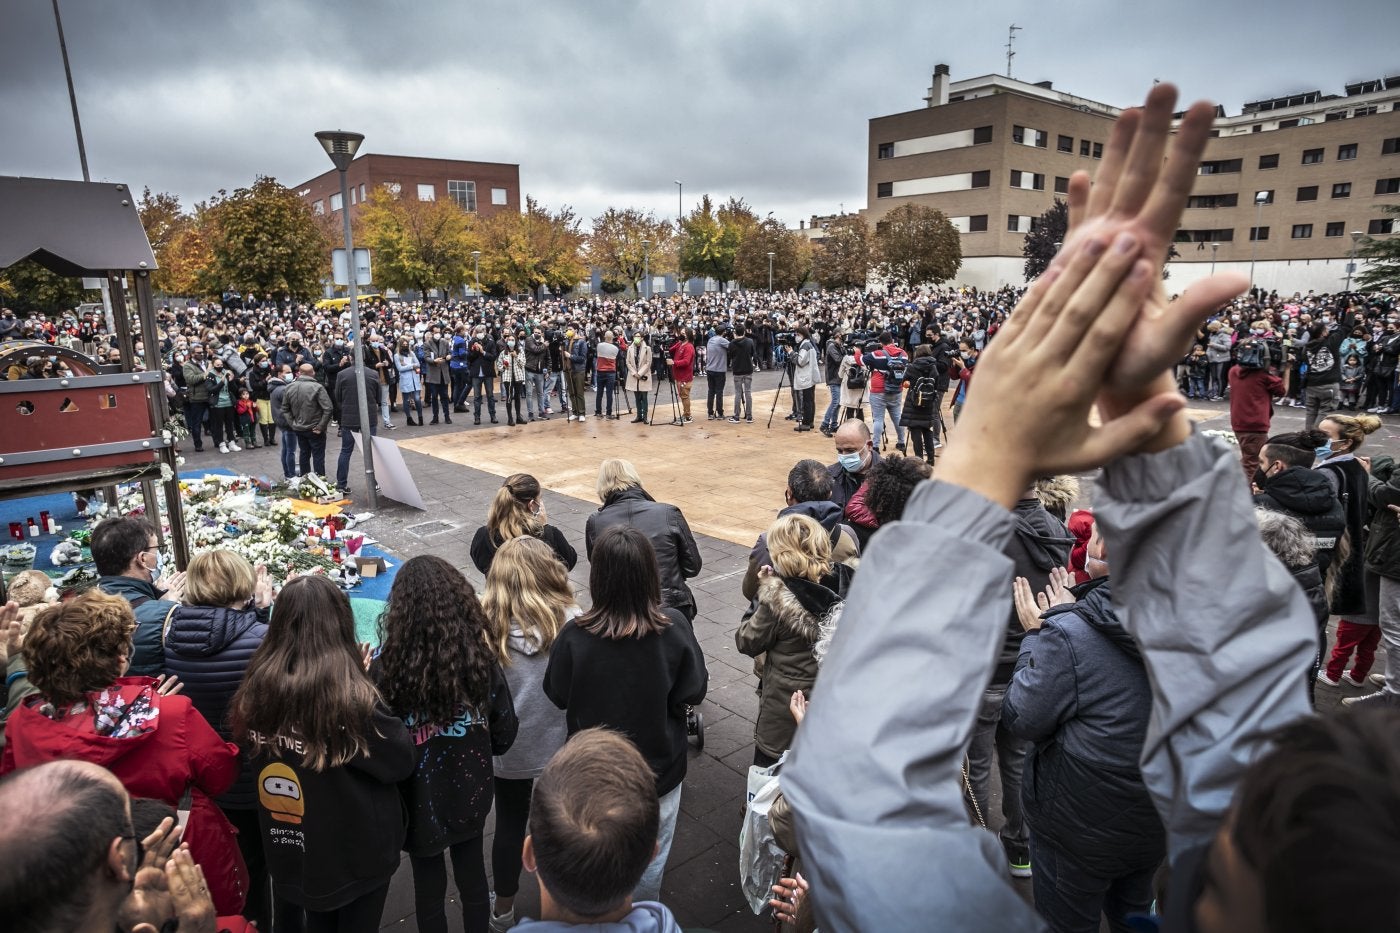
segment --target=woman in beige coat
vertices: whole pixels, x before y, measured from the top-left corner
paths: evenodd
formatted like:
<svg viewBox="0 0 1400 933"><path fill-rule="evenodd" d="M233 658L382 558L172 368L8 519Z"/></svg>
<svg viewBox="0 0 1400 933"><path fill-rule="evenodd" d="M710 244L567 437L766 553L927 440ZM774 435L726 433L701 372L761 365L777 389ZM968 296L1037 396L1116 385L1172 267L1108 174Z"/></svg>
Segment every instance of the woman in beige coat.
<svg viewBox="0 0 1400 933"><path fill-rule="evenodd" d="M627 350L626 363L627 369L626 388L634 393L635 407L637 414L631 423L643 423L647 422L648 404L648 394L652 389L651 371L653 354L642 333L638 331L633 334L632 342Z"/></svg>

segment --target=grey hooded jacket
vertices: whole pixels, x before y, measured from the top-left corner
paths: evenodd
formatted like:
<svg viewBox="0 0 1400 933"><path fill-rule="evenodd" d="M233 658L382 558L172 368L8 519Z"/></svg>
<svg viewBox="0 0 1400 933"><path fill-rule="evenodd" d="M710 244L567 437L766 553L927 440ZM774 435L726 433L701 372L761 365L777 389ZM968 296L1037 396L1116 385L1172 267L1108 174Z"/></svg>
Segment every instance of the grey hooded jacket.
<svg viewBox="0 0 1400 933"><path fill-rule="evenodd" d="M1002 552L1013 527L1008 510L962 488L929 481L916 490L901 520L878 531L856 580L782 781L793 810L822 929L887 930L919 928L969 931L1046 929L1009 881L1004 854L995 836L969 824L959 787L962 759L1003 637L1011 596L1011 562ZM1221 443L1197 434L1167 451L1124 458L1104 468L1095 513L1115 551L1114 602L1119 619L1138 644L1153 688L1153 707L1140 761L1143 779L1167 830L1170 859L1215 833L1244 770L1265 750L1269 732L1310 712L1301 675L1316 654L1316 629L1306 599L1284 566L1263 546L1234 452ZM1219 587L1220 567L1232 568L1232 586Z"/></svg>

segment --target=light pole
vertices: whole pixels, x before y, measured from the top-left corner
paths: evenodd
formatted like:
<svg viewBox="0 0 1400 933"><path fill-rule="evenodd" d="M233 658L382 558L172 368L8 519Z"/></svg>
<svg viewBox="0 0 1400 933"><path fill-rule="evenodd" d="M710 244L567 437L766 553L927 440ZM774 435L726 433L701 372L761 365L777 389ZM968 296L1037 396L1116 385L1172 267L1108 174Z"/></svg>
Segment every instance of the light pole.
<svg viewBox="0 0 1400 933"><path fill-rule="evenodd" d="M767 253L768 261L768 290L770 294L773 290L773 270L774 252L771 251Z"/></svg>
<svg viewBox="0 0 1400 933"><path fill-rule="evenodd" d="M1255 283L1254 276L1257 253L1257 245L1260 237L1261 227L1262 206L1268 201L1268 191L1257 191L1255 196L1256 212L1256 223L1251 238L1252 243L1249 279L1250 279L1250 292L1254 291Z"/></svg>
<svg viewBox="0 0 1400 933"><path fill-rule="evenodd" d="M681 240L683 217L683 185L681 180L674 181L678 189L677 234L677 268L676 272L677 282L677 291L683 296L685 292L685 286L682 268L682 260L683 252Z"/></svg>
<svg viewBox="0 0 1400 933"><path fill-rule="evenodd" d="M1216 242L1211 243L1212 256L1211 275L1214 275L1217 255L1220 243Z"/></svg>
<svg viewBox="0 0 1400 933"><path fill-rule="evenodd" d="M363 134L338 131L317 131L316 136L339 173L350 312L354 343L353 360L366 488L366 499L370 509L377 509L377 483L374 470L370 438L374 423L370 418L365 382L364 337L358 303L347 176L348 168L364 138Z"/></svg>
<svg viewBox="0 0 1400 933"><path fill-rule="evenodd" d="M650 299L649 257L648 249L649 245L649 240L642 238L641 243L643 251L644 267L643 285L644 297L647 301Z"/></svg>
<svg viewBox="0 0 1400 933"><path fill-rule="evenodd" d="M1350 292L1352 275L1355 269L1356 252L1360 241L1363 235L1360 230L1350 232L1352 243L1347 271L1345 291Z"/></svg>
<svg viewBox="0 0 1400 933"><path fill-rule="evenodd" d="M481 296L481 292L479 272L479 259L481 254L481 250L474 250L471 252L474 262L474 275L476 296L480 304Z"/></svg>
<svg viewBox="0 0 1400 933"><path fill-rule="evenodd" d="M681 180L675 180L674 182L678 189L678 207L677 218L678 224L681 220L683 215L683 184Z"/></svg>
<svg viewBox="0 0 1400 933"><path fill-rule="evenodd" d="M59 8L58 0L52 0L52 4L61 54L67 85L83 179L86 183L90 181L90 177L74 87ZM109 330L112 329L109 314Z"/></svg>

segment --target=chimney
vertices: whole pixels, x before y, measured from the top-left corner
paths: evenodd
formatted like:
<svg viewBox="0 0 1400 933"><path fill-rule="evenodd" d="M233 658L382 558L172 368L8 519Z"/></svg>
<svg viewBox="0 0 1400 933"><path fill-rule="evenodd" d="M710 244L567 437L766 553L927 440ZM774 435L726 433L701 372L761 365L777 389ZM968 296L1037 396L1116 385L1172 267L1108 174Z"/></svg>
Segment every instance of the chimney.
<svg viewBox="0 0 1400 933"><path fill-rule="evenodd" d="M804 230L805 228L805 221L803 220L799 220L799 230Z"/></svg>
<svg viewBox="0 0 1400 933"><path fill-rule="evenodd" d="M932 83L928 91L928 95L924 98L930 108L943 105L948 103L950 76L950 67L946 64L936 64L932 78Z"/></svg>

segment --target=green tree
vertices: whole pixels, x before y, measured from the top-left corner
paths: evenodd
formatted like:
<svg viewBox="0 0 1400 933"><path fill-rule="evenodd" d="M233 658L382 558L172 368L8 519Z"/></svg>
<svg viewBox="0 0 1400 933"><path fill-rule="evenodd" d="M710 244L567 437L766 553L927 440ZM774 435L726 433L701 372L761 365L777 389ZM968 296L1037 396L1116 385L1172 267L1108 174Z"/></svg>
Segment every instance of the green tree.
<svg viewBox="0 0 1400 933"><path fill-rule="evenodd" d="M696 209L681 221L681 273L687 277L713 277L722 287L735 279L735 260L744 236L759 222L753 212L742 199L732 198L723 206L717 209L707 194Z"/></svg>
<svg viewBox="0 0 1400 933"><path fill-rule="evenodd" d="M86 299L80 278L71 278L57 275L32 260L26 259L16 263L3 270L3 283L8 296L4 304L19 313L26 314L34 311L50 315L73 309Z"/></svg>
<svg viewBox="0 0 1400 933"><path fill-rule="evenodd" d="M471 280L473 272L472 250L480 248L472 217L453 200L427 201L403 198L380 186L370 194L357 219L356 244L372 250L375 283L382 289L407 290L412 288L425 295L433 289L441 289L444 293Z"/></svg>
<svg viewBox="0 0 1400 933"><path fill-rule="evenodd" d="M1056 198L1050 208L1041 214L1023 242L1024 270L1025 281L1030 282L1039 277L1050 264L1064 240L1068 223L1068 210L1066 201Z"/></svg>
<svg viewBox="0 0 1400 933"><path fill-rule="evenodd" d="M1365 261L1366 265L1354 279L1356 289L1366 291L1400 287L1400 236L1390 235L1382 240L1370 235L1361 239L1357 252L1358 260ZM1393 217L1400 217L1400 206L1386 205L1380 209Z"/></svg>
<svg viewBox="0 0 1400 933"><path fill-rule="evenodd" d="M775 290L787 290L799 288L806 282L812 267L812 247L806 237L785 228L781 222L770 217L750 228L741 242L735 258L735 278L745 289L766 290L769 282L769 253L773 253L772 268L772 285Z"/></svg>
<svg viewBox="0 0 1400 933"><path fill-rule="evenodd" d="M846 214L826 226L825 235L813 242L813 278L825 289L863 288L866 284L871 266L871 240L869 226L859 214Z"/></svg>
<svg viewBox="0 0 1400 933"><path fill-rule="evenodd" d="M609 208L594 218L591 233L587 236L587 261L602 270L604 277L625 280L640 294L640 284L648 270L653 274L674 269L676 262L674 227L671 222L658 220L652 212L644 213L634 208L621 209ZM642 244L644 240L648 242L644 251Z"/></svg>
<svg viewBox="0 0 1400 933"><path fill-rule="evenodd" d="M481 226L482 257L481 262L483 283L504 288L509 292L535 291L545 287L556 294L570 290L586 277L587 269L581 257L585 239L576 216L568 206L553 213L527 195L524 212L501 212L486 220Z"/></svg>
<svg viewBox="0 0 1400 933"><path fill-rule="evenodd" d="M302 199L271 177L259 176L250 188L240 188L229 194L221 190L208 204L199 206L205 215L203 226L211 260L200 278L201 287L210 295L231 287L247 294L285 296L297 299L309 298L319 293L322 281L329 271L329 243L323 229Z"/></svg>
<svg viewBox="0 0 1400 933"><path fill-rule="evenodd" d="M877 226L875 235L878 272L889 281L908 286L940 283L953 278L962 264L960 235L942 211L920 205L906 204L888 213Z"/></svg>

